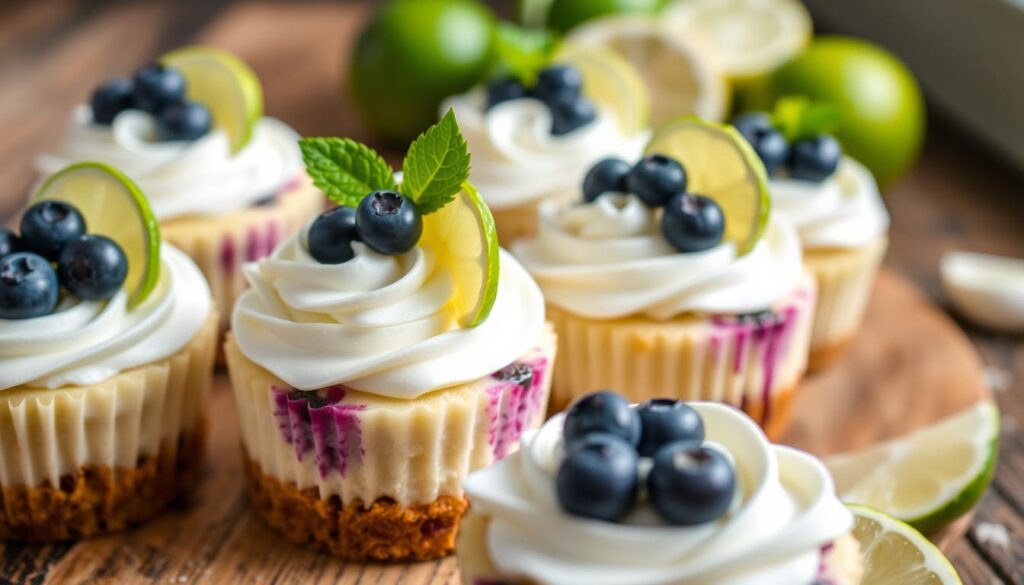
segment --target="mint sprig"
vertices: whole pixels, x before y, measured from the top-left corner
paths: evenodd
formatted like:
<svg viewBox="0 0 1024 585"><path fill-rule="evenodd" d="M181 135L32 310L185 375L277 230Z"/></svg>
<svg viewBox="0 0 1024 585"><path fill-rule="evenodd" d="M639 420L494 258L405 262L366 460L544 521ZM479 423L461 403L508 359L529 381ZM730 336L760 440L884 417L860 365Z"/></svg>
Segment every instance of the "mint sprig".
<svg viewBox="0 0 1024 585"><path fill-rule="evenodd" d="M833 104L822 102L814 102L803 96L788 96L779 99L772 114L772 124L791 142L834 132L841 120L841 111Z"/></svg>
<svg viewBox="0 0 1024 585"><path fill-rule="evenodd" d="M440 122L429 128L413 142L403 162L403 194L412 200L422 214L428 214L440 209L453 199L469 176L470 168L470 157L467 144L461 133L453 110L449 109Z"/></svg>
<svg viewBox="0 0 1024 585"><path fill-rule="evenodd" d="M556 32L540 29L528 29L505 22L498 24L495 37L495 59L492 73L493 77L510 76L517 78L526 86L535 85L538 73L550 64L561 40Z"/></svg>
<svg viewBox="0 0 1024 585"><path fill-rule="evenodd" d="M346 138L331 138L316 137L300 139L299 145L307 171L316 186L324 192L330 200L342 206L355 207L370 193L377 190L397 190L393 169L376 151L362 144Z"/></svg>

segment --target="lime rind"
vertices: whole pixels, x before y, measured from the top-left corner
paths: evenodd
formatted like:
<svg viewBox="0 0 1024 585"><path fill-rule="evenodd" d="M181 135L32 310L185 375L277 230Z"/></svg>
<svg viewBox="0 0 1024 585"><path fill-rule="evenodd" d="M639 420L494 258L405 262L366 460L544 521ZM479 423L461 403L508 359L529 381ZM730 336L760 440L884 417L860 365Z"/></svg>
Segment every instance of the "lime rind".
<svg viewBox="0 0 1024 585"><path fill-rule="evenodd" d="M918 550L925 556L927 569L936 573L939 578L946 584L962 585L959 573L941 550L918 530L909 524L882 511L872 507L859 504L846 504L847 508L858 518L862 517L878 524L884 532L895 532L917 546ZM865 548L865 543L861 542L862 550L865 556L865 565L869 564L869 555L873 547L869 545Z"/></svg>
<svg viewBox="0 0 1024 585"><path fill-rule="evenodd" d="M483 198L472 183L466 181L463 185L463 189L478 211L487 265L484 271L484 286L480 301L476 308L466 321L465 326L474 328L487 319L492 310L496 300L500 275L500 246L493 216Z"/></svg>

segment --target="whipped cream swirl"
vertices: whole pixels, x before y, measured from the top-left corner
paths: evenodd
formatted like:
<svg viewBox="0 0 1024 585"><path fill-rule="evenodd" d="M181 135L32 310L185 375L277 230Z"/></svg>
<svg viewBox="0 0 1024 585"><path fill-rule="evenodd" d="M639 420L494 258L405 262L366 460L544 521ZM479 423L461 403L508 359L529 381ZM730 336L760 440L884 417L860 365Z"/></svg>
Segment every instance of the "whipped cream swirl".
<svg viewBox="0 0 1024 585"><path fill-rule="evenodd" d="M575 191L591 166L603 158L615 156L631 162L639 158L648 138L647 132L631 136L623 132L613 112L599 107L597 120L565 135L555 136L551 134L552 119L550 109L541 101L527 98L502 102L487 110L482 91L477 91L451 98L443 105L443 111L453 107L473 158L471 180L484 196L489 206L500 210Z"/></svg>
<svg viewBox="0 0 1024 585"><path fill-rule="evenodd" d="M715 522L689 527L664 525L644 498L623 524L613 524L567 515L556 502L555 477L563 455L562 440L563 414L553 418L540 430L525 434L522 449L494 466L471 475L465 485L475 512L490 518L485 541L494 565L504 575L545 585L649 585L664 584L767 585L812 585L819 573L822 547L851 531L854 518L834 494L833 482L822 462L805 453L773 444L749 418L729 406L698 402L693 405L704 418L708 446L725 454L735 464L738 495L727 513Z"/></svg>
<svg viewBox="0 0 1024 585"><path fill-rule="evenodd" d="M566 310L589 318L606 319L637 315L663 320L685 313L747 313L768 309L797 288L801 275L801 248L796 233L785 223L772 218L754 250L738 258L734 244L726 242L708 250L695 253L679 253L663 238L658 214L633 196L606 193L591 204L567 204L556 201L546 201L540 205L539 233L536 239L516 242L512 250L542 288L548 301Z"/></svg>
<svg viewBox="0 0 1024 585"><path fill-rule="evenodd" d="M108 301L84 301L68 297L51 315L25 320L0 320L0 391L20 386L55 388L67 385L85 386L99 383L127 369L141 366L169 357L188 344L205 322L212 308L211 292L203 276L190 258L165 242L162 246L162 274L157 287L142 304L131 308L127 307L128 293L123 289Z"/></svg>
<svg viewBox="0 0 1024 585"><path fill-rule="evenodd" d="M353 245L357 255L350 261L335 265L320 264L308 254L304 232L286 241L265 261L244 265L243 270L253 288L238 300L231 322L239 348L247 357L299 390L311 390L338 385L391 398L412 399L431 391L481 378L506 366L537 345L543 331L544 305L539 288L515 259L502 250L497 298L489 317L475 328L459 328L449 304L454 284L450 273L435 263L433 253L420 246L401 256L380 255L358 242Z"/></svg>
<svg viewBox="0 0 1024 585"><path fill-rule="evenodd" d="M64 145L55 153L41 156L36 164L42 173L51 174L74 162L97 161L110 164L132 178L146 195L157 218L162 220L189 215L220 215L242 210L276 193L299 174L303 166L297 143L299 136L285 124L272 118L264 118L259 121L248 144L238 153L231 153L227 133L217 128L195 141L160 142L156 140L155 121L152 115L138 110L127 110L118 115L111 126L93 124L91 108L80 105L74 112Z"/></svg>
<svg viewBox="0 0 1024 585"><path fill-rule="evenodd" d="M853 248L867 245L883 234L888 228L890 220L873 176L865 167L853 159L845 157L836 172L822 183L789 178L773 178L771 182L775 210L794 224L805 248Z"/></svg>

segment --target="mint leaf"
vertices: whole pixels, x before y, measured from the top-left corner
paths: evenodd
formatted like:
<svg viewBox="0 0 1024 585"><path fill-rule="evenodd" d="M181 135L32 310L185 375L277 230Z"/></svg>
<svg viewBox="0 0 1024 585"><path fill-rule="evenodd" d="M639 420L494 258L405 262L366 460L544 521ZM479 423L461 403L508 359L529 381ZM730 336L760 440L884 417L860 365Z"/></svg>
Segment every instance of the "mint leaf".
<svg viewBox="0 0 1024 585"><path fill-rule="evenodd" d="M304 138L299 141L300 150L308 173L315 185L325 193L329 199L342 206L356 207L362 199L372 192L378 190L397 190L393 170L383 158L371 148L347 138Z"/></svg>
<svg viewBox="0 0 1024 585"><path fill-rule="evenodd" d="M772 123L791 142L823 134L828 134L834 131L840 121L841 115L840 109L830 103L820 102L813 102L805 96L786 96L777 101L772 116Z"/></svg>
<svg viewBox="0 0 1024 585"><path fill-rule="evenodd" d="M804 111L800 121L800 125L797 134L797 139L801 139L823 134L830 134L834 132L838 126L841 118L841 112L838 107L827 103L811 103Z"/></svg>
<svg viewBox="0 0 1024 585"><path fill-rule="evenodd" d="M509 23L500 23L497 28L495 39L495 60L493 76L511 76L517 78L528 87L534 85L539 72L550 64L559 44L559 38L555 32L541 29L528 29Z"/></svg>
<svg viewBox="0 0 1024 585"><path fill-rule="evenodd" d="M412 143L403 162L403 178L402 193L416 204L417 209L424 215L437 211L453 199L469 176L470 160L467 144L461 133L453 110L449 109L440 122L429 128Z"/></svg>

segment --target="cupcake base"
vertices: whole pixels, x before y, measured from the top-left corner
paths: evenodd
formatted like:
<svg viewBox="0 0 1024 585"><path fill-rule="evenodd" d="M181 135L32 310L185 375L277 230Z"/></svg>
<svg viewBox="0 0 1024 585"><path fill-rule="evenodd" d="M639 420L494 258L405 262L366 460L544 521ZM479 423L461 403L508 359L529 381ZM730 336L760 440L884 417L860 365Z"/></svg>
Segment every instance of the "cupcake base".
<svg viewBox="0 0 1024 585"><path fill-rule="evenodd" d="M539 200L536 200L517 205L491 209L500 243L504 248L509 248L512 243L520 239L533 236L537 233Z"/></svg>

